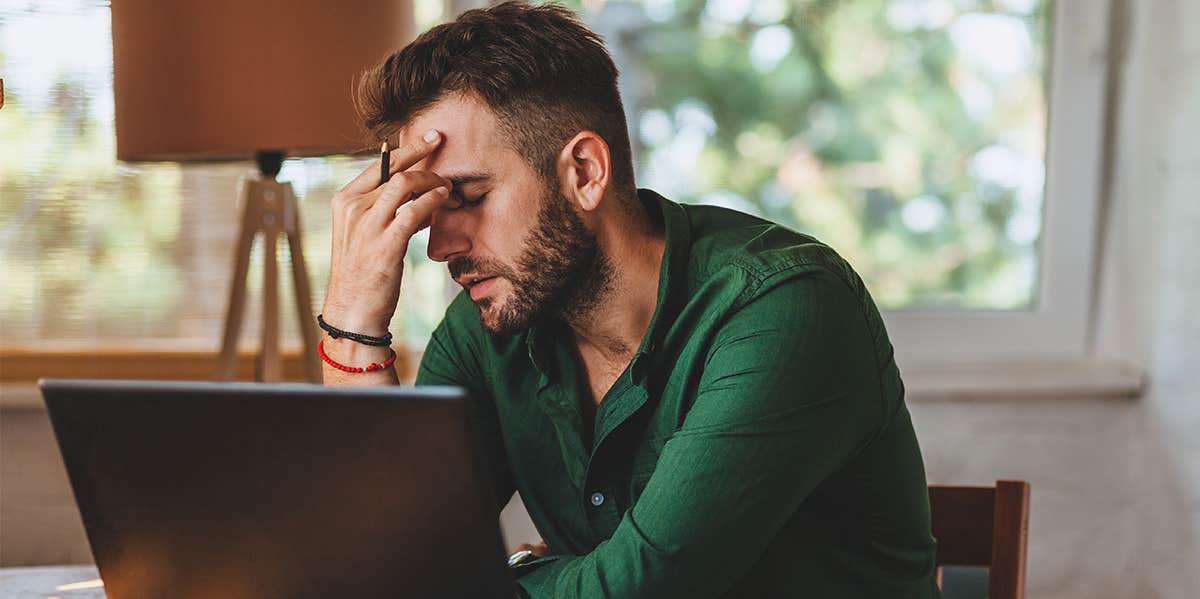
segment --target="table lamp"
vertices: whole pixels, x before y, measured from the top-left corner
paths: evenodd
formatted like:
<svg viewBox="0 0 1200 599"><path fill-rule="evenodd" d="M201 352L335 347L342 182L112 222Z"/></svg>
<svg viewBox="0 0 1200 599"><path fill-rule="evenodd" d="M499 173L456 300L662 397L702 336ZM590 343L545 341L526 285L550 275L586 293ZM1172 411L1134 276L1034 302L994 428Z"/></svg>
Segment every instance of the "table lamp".
<svg viewBox="0 0 1200 599"><path fill-rule="evenodd" d="M409 0L170 0L111 0L117 159L125 161L190 161L257 160L259 176L243 185L244 212L238 241L216 378L227 381L234 377L239 333L244 310L251 247L255 236L262 233L264 254L262 338L255 376L262 381L280 380L278 268L275 249L279 236L287 236L308 379L319 383L320 367L308 279L301 250L298 205L291 184L275 180L285 156L318 156L358 152L366 149L353 107L352 90L356 75L411 39L413 24Z"/></svg>

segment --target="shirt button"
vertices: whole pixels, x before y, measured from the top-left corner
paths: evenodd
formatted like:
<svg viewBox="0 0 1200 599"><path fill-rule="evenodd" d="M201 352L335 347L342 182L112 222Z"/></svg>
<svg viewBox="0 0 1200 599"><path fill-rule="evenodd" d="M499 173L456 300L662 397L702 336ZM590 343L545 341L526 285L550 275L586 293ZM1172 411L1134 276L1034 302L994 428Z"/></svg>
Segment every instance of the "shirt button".
<svg viewBox="0 0 1200 599"><path fill-rule="evenodd" d="M602 493L596 492L591 495L590 501L593 506L600 506L604 502L605 498Z"/></svg>

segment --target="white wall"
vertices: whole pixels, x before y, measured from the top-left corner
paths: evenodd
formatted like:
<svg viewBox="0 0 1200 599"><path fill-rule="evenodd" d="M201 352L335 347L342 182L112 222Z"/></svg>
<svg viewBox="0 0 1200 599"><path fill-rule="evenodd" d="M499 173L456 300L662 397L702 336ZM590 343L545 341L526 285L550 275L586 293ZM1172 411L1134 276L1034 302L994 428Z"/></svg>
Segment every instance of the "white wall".
<svg viewBox="0 0 1200 599"><path fill-rule="evenodd" d="M986 482L1003 477L1022 478L1032 482L1028 595L1031 599L1200 598L1200 269L1200 61L1200 3L1195 0L1118 0L1115 83L1113 145L1095 347L1097 354L1141 363L1149 378L1148 395L1136 400L1082 398L939 401L911 401L931 482Z"/></svg>

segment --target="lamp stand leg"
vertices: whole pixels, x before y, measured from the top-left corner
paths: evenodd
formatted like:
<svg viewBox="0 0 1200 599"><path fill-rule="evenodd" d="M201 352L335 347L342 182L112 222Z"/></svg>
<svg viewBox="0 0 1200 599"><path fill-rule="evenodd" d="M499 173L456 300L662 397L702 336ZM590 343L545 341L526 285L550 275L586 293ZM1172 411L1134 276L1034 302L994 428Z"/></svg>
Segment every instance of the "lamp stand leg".
<svg viewBox="0 0 1200 599"><path fill-rule="evenodd" d="M258 233L263 233L264 281L263 286L262 339L256 362L256 381L277 381L283 378L282 358L279 347L279 282L277 244L280 235L286 235L290 254L297 312L304 345L303 356L308 381L320 383L320 366L316 359L317 334L311 307L311 294L301 247L298 203L291 185L267 179L246 182L244 198L245 208L241 232L235 255L235 265L217 373L217 380L231 380L236 377L237 343L244 314L247 276L253 240Z"/></svg>
<svg viewBox="0 0 1200 599"><path fill-rule="evenodd" d="M234 258L234 271L230 286L230 293L227 307L221 351L219 357L216 378L223 381L233 380L236 375L237 343L244 314L246 291L246 283L253 240L259 228L258 207L257 202L251 197L250 186L246 184L243 195L244 209L240 232Z"/></svg>
<svg viewBox="0 0 1200 599"><path fill-rule="evenodd" d="M318 335L311 306L312 299L301 242L301 228L298 202L290 184L286 184L283 211L283 228L286 234L291 259L292 273L297 312L303 343L303 362L310 382L319 384L322 380L321 367L317 352Z"/></svg>
<svg viewBox="0 0 1200 599"><path fill-rule="evenodd" d="M282 366L279 348L279 293L277 252L278 224L264 218L263 243L264 272L263 285L263 301L261 343L257 361L256 378L260 381L277 381L282 379Z"/></svg>

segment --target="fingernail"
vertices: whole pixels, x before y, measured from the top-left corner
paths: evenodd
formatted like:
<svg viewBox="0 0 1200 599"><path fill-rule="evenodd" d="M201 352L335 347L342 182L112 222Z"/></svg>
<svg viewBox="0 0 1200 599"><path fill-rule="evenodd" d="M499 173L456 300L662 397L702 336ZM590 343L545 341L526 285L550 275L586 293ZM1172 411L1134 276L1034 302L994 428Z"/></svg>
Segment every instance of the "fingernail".
<svg viewBox="0 0 1200 599"><path fill-rule="evenodd" d="M430 130L423 135L423 140L428 143L431 143L437 140L439 133L435 130Z"/></svg>
<svg viewBox="0 0 1200 599"><path fill-rule="evenodd" d="M434 191L439 195L444 197L449 194L449 189L444 186L435 189Z"/></svg>

